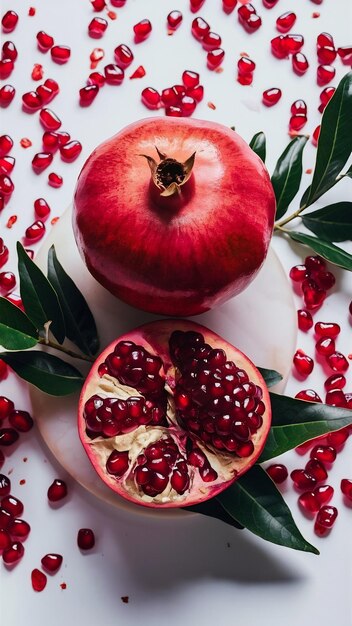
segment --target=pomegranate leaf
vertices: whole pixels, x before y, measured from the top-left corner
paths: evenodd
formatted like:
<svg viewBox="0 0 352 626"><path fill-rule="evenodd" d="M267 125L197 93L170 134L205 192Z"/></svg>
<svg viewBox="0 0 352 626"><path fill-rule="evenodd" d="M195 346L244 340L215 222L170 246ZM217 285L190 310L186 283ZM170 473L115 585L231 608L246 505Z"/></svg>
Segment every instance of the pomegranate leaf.
<svg viewBox="0 0 352 626"><path fill-rule="evenodd" d="M38 339L38 333L35 327L27 316L20 309L5 298L0 298L0 345L4 348L10 350L23 350L36 346Z"/></svg>
<svg viewBox="0 0 352 626"><path fill-rule="evenodd" d="M264 449L258 462L263 462L273 458L303 443L320 435L343 428L348 425L352 425L352 410L313 402L304 401L277 394L270 393L272 412L272 425Z"/></svg>
<svg viewBox="0 0 352 626"><path fill-rule="evenodd" d="M249 147L260 157L263 162L264 163L265 163L266 155L266 138L264 132L257 132L259 133L255 134L249 144Z"/></svg>
<svg viewBox="0 0 352 626"><path fill-rule="evenodd" d="M46 324L50 321L50 330L59 343L63 343L66 334L64 321L58 297L53 287L38 266L31 260L21 244L17 241L18 264L20 280L20 292L24 307L29 318L39 330L43 330Z"/></svg>
<svg viewBox="0 0 352 626"><path fill-rule="evenodd" d="M303 224L310 230L323 240L337 242L347 241L352 239L352 202L338 202L302 216Z"/></svg>
<svg viewBox="0 0 352 626"><path fill-rule="evenodd" d="M328 103L323 113L317 151L316 162L311 185L305 192L301 201L301 207L311 205L327 191L333 187L339 180L338 176L351 154L352 150L352 71L349 71L341 80L333 96Z"/></svg>
<svg viewBox="0 0 352 626"><path fill-rule="evenodd" d="M304 539L296 525L289 508L282 495L266 472L258 465L254 465L248 472L229 487L216 498L224 508L234 519L256 535L270 542L297 550L319 554L318 550Z"/></svg>
<svg viewBox="0 0 352 626"><path fill-rule="evenodd" d="M20 377L48 394L55 396L62 396L70 394L80 389L84 381L82 374L75 368L66 362L54 356L43 351L34 351L12 352L7 352L1 353L1 357Z"/></svg>
<svg viewBox="0 0 352 626"><path fill-rule="evenodd" d="M288 234L292 239L308 246L318 254L330 262L344 269L352 271L352 255L332 243L300 232L290 231Z"/></svg>
<svg viewBox="0 0 352 626"><path fill-rule="evenodd" d="M276 371L264 368L259 367L256 369L258 369L262 376L268 388L269 387L273 386L282 380L282 375Z"/></svg>
<svg viewBox="0 0 352 626"><path fill-rule="evenodd" d="M195 512L218 519L226 523L239 529L245 528L240 524L228 513L226 511L219 501L215 497L202 503L188 507L184 507L185 511Z"/></svg>
<svg viewBox="0 0 352 626"><path fill-rule="evenodd" d="M66 329L66 336L76 345L81 349L84 354L93 356L99 350L99 342L96 325L92 314L85 299L73 281L67 274L58 260L54 246L49 249L48 258L48 279L53 286L57 294L64 317Z"/></svg>
<svg viewBox="0 0 352 626"><path fill-rule="evenodd" d="M276 215L276 219L280 219L286 212L291 202L298 192L300 186L302 175L302 161L303 151L308 139L306 136L297 136L290 142L281 155L278 160L271 178L271 180L274 190L277 204Z"/></svg>

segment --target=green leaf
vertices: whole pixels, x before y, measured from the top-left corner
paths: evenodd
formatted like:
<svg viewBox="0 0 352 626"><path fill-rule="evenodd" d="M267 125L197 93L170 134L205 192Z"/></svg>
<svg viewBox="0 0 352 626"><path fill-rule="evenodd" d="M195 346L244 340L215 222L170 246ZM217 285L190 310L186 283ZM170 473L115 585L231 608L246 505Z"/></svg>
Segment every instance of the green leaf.
<svg viewBox="0 0 352 626"><path fill-rule="evenodd" d="M352 425L352 410L323 404L304 401L277 394L270 393L272 413L272 425L263 451L258 462L266 461L294 448L303 443L320 435L340 429L348 425Z"/></svg>
<svg viewBox="0 0 352 626"><path fill-rule="evenodd" d="M38 337L38 333L35 327L26 315L20 309L5 298L0 298L0 345L4 348L10 350L24 350L33 347L37 344Z"/></svg>
<svg viewBox="0 0 352 626"><path fill-rule="evenodd" d="M346 176L352 178L352 164L347 171L348 172L345 172L344 176Z"/></svg>
<svg viewBox="0 0 352 626"><path fill-rule="evenodd" d="M302 216L302 221L305 226L319 237L325 241L334 242L338 242L347 241L352 239L352 202L339 202Z"/></svg>
<svg viewBox="0 0 352 626"><path fill-rule="evenodd" d="M256 369L258 369L264 379L265 383L266 383L267 387L269 387L273 386L282 380L283 376L279 373L277 371L259 367Z"/></svg>
<svg viewBox="0 0 352 626"><path fill-rule="evenodd" d="M266 138L264 132L257 132L259 133L255 134L249 144L249 147L260 157L263 162L264 163L265 163L266 155Z"/></svg>
<svg viewBox="0 0 352 626"><path fill-rule="evenodd" d="M337 178L352 152L352 72L350 71L341 80L333 96L326 107L323 114L317 152L316 163L311 184L302 198L301 205L309 206L337 183Z"/></svg>
<svg viewBox="0 0 352 626"><path fill-rule="evenodd" d="M352 271L352 255L346 252L342 249L334 245L333 243L318 239L318 238L298 232L291 231L287 233L292 239L308 246L318 254L330 262L346 270Z"/></svg>
<svg viewBox="0 0 352 626"><path fill-rule="evenodd" d="M221 504L215 497L209 500L201 503L197 505L193 505L189 507L183 507L183 510L187 511L194 512L215 518L220 520L230 525L239 529L243 529L243 526L236 521L231 515L227 513Z"/></svg>
<svg viewBox="0 0 352 626"><path fill-rule="evenodd" d="M217 497L217 499L232 517L250 531L262 538L273 543L294 549L319 554L318 550L304 539L297 527L290 511L281 494L266 472L260 466L255 465L243 476Z"/></svg>
<svg viewBox="0 0 352 626"><path fill-rule="evenodd" d="M87 355L95 355L99 347L99 342L96 325L92 314L85 299L73 281L64 270L57 258L54 246L49 249L48 258L48 279L53 286L57 294L64 317L66 329L66 336Z"/></svg>
<svg viewBox="0 0 352 626"><path fill-rule="evenodd" d="M308 139L306 136L297 136L288 145L280 157L277 163L271 179L275 194L277 205L276 216L276 220L280 219L286 212L291 202L298 192L302 175L302 161L303 151Z"/></svg>
<svg viewBox="0 0 352 626"><path fill-rule="evenodd" d="M84 381L83 377L77 369L57 357L43 351L26 351L24 352L8 352L0 353L3 360L22 378L50 395L58 396L62 396L70 394L80 389Z"/></svg>
<svg viewBox="0 0 352 626"><path fill-rule="evenodd" d="M17 242L18 263L20 280L20 292L24 307L28 316L35 325L40 330L44 329L45 324L51 321L50 330L59 343L63 343L65 336L65 326L59 301L56 292L46 277L36 264L31 260L21 244Z"/></svg>

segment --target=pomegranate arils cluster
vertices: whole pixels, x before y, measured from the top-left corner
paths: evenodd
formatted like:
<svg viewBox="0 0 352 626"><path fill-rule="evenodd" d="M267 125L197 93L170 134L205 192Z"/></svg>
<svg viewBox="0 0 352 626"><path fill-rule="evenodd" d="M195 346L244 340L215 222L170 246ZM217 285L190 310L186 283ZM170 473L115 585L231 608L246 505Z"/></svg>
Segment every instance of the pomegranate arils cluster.
<svg viewBox="0 0 352 626"><path fill-rule="evenodd" d="M24 555L24 547L22 542L27 538L30 532L30 525L25 520L20 518L24 510L23 503L17 498L10 493L8 493L0 499L0 550L4 562L8 565L13 565L19 561Z"/></svg>
<svg viewBox="0 0 352 626"><path fill-rule="evenodd" d="M199 84L199 74L190 70L185 70L182 75L182 84L177 84L162 90L161 94L153 88L147 86L142 92L142 103L150 109L154 109L165 108L165 115L177 117L185 116L186 117L191 116L196 108L198 102L202 100L203 96L203 86Z"/></svg>
<svg viewBox="0 0 352 626"><path fill-rule="evenodd" d="M291 269L289 274L291 279L296 283L300 283L306 308L310 310L314 310L320 307L323 303L327 295L327 291L333 287L335 283L335 276L327 268L324 259L318 256L310 256L305 259L304 264L295 266Z"/></svg>
<svg viewBox="0 0 352 626"><path fill-rule="evenodd" d="M238 9L238 18L239 22L243 27L246 31L246 32L250 34L255 32L259 29L262 24L261 17L257 13L253 5L249 3L241 5Z"/></svg>
<svg viewBox="0 0 352 626"><path fill-rule="evenodd" d="M222 42L221 36L210 29L210 25L201 17L196 17L192 23L191 30L192 34L202 45L203 49L207 51L207 67L211 70L216 70L221 64L225 55L225 51L220 47Z"/></svg>

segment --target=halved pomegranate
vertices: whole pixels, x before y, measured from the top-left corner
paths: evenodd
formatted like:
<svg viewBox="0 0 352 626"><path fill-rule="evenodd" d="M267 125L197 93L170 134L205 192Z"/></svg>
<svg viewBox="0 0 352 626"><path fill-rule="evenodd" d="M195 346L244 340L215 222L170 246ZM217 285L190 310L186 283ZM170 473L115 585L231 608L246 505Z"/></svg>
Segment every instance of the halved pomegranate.
<svg viewBox="0 0 352 626"><path fill-rule="evenodd" d="M271 423L271 411L269 395L262 376L250 360L240 351L209 329L189 321L161 320L148 323L122 336L109 345L97 359L88 376L80 396L78 420L80 438L91 462L99 475L108 486L127 500L149 507L180 507L202 502L218 494L248 470L258 458L264 446Z"/></svg>
<svg viewBox="0 0 352 626"><path fill-rule="evenodd" d="M264 262L272 233L275 210L275 197L267 170L260 159L236 132L218 123L186 118L165 117L144 119L130 125L96 148L86 162L80 174L75 193L73 212L73 229L80 253L92 275L113 294L135 307L155 313L174 317L195 315L214 307L242 291L251 282Z"/></svg>

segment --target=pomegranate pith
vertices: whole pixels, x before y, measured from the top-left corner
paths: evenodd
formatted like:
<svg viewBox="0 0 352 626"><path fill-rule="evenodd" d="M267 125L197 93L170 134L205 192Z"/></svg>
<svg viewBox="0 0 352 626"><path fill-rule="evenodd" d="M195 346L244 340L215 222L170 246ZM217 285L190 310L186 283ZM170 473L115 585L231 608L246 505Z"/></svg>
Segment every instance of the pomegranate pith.
<svg viewBox="0 0 352 626"><path fill-rule="evenodd" d="M252 363L239 351L210 330L187 321L163 320L145 325L127 334L106 348L94 365L82 391L79 407L79 432L84 447L94 467L106 484L119 494L135 503L153 507L170 507L185 506L208 499L223 490L252 466L263 448L270 425L270 401L264 381Z"/></svg>

